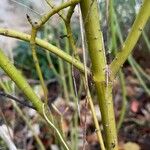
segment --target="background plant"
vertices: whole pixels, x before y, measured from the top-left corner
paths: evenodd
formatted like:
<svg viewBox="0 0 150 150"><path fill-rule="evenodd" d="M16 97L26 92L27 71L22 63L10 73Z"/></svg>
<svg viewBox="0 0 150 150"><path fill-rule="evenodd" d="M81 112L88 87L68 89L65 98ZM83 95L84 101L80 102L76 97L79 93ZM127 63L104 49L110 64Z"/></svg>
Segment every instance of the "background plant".
<svg viewBox="0 0 150 150"><path fill-rule="evenodd" d="M117 67L116 68L111 64L112 73L109 77L109 69L107 65L105 55L98 54L97 56L91 51L94 47L99 46L99 51L104 52L102 36L97 33L92 27L91 24L86 23L89 17L88 15L86 19L86 15L88 14L88 6L91 10L93 6L90 6L90 0L86 6L82 4L82 11L83 15L85 15L84 19L84 23L86 30L87 34L89 34L88 30L94 31L90 34L97 34L98 38L101 42L100 45L94 44L93 46L89 45L89 49L92 61L93 66L92 71L93 69L93 74L98 94L98 98L100 103L101 110L103 118L103 125L105 129L106 133L106 145L108 149L113 149L111 148L117 149L117 141L113 141L116 140L114 120L111 123L107 114L109 110L113 111L112 104L108 110L108 106L104 103L106 99L112 99L111 90L112 92L112 84L108 81L113 79L116 74L116 72L121 65L116 63ZM70 31L70 22L65 17L65 20L63 14L59 13L59 15L64 21L67 28L67 37L65 33L63 36L64 38L68 37L69 44L66 43L64 47L66 47L66 52L68 52L68 44L73 51L68 53L73 56L73 54L77 60L68 55L62 52L57 48L51 45L47 46L46 44L39 40L39 41L35 40L37 29L38 31L39 27L45 23L45 18L34 24L29 16L28 19L32 27L32 29L31 40L28 35L18 33L14 31L9 30L1 29L1 34L9 36L15 37L29 41L30 41L31 47L34 51L36 42L41 46L48 49L62 58L68 61L74 65L83 72L86 70L86 64L81 64L77 59L79 59L77 55L77 50L73 35ZM59 69L52 67L52 70L55 75L62 80L62 84L65 90L64 92L65 98L69 99L70 95L73 99L76 104L76 114L74 120L76 123L71 126L77 128L77 122L78 98L76 86L74 78L74 73L70 69L72 67L68 67L66 75L65 66L62 70L64 63L58 58L59 64ZM112 52L114 55L118 52L111 50L116 50L118 42L115 40L119 39L121 44L123 44L121 32L117 29L119 26L118 22L114 22L116 21L114 10L112 4L109 4L110 8L109 9L112 14L106 13L107 17L105 18L110 18L110 22L107 22L111 24L111 30L107 30L111 32L111 36L112 42L106 35L106 41L111 43L104 44L108 46L108 53ZM24 87L18 82L20 81L15 80L15 76L11 78L13 78L24 92L31 100L35 104L41 114L42 107L41 106L42 104L38 105L34 99L34 94L30 91L32 93L30 96L28 93L29 91L25 91ZM135 69L135 63L137 70L137 65L135 62L133 66L131 59L129 61L134 69L136 74L147 93L149 93L149 91L138 72ZM72 141L76 140L74 147L77 150L77 139L76 130L72 134ZM122 86L123 90L125 85L124 81L123 74L120 72ZM123 57L123 62L120 61L120 63L124 63L125 59L129 54L132 49L132 46L127 52L125 57ZM51 59L51 58L47 52L47 57L48 61L53 65L51 66L56 66ZM72 12L74 6L71 6L68 12L68 17ZM90 41L90 35L87 35L86 36L89 44L92 39ZM62 39L56 43L60 46L58 47L62 47L61 43ZM125 16L123 21L128 22L128 17ZM9 70L4 70L11 76L13 76ZM84 83L85 89L87 93L88 90L86 84ZM98 60L100 57L104 60L103 63ZM62 144L67 148L64 141L61 139ZM97 63L98 65L99 63L100 69L96 68ZM48 3L52 8L53 6L48 0ZM100 141L101 145L104 149L103 145L103 141ZM108 131L112 131L113 133L111 136ZM98 27L98 21L94 20ZM137 22L133 28L134 29L139 22ZM117 62L117 56L113 63ZM138 33L135 40L137 40L139 35ZM89 15L93 16L95 12L92 14L91 12ZM103 106L106 106L106 111L104 110ZM126 107L124 102L123 110ZM146 16L144 21L146 21L148 16ZM95 1L92 5L96 6ZM2 67L6 66L3 62ZM123 93L124 97L126 97L125 92ZM126 8L127 7L121 4L120 5ZM95 41L96 43L97 38L95 36ZM131 44L134 46L135 41ZM60 9L56 6L56 10ZM114 36L114 34L118 34L118 36ZM71 95L66 91L70 91ZM90 74L88 69L87 74ZM69 85L69 89L67 90L68 86L65 85ZM142 29L144 25L143 23L141 29ZM94 60L96 56L98 59ZM13 68L11 65L9 69ZM21 80L25 83L25 82L22 78ZM89 96L91 94L85 93ZM36 62L35 65L39 65ZM39 80L42 80L41 76ZM98 85L100 81L101 85ZM91 98L87 98L88 101ZM132 4L131 7L134 9ZM114 118L113 114L111 117ZM131 14L136 11L131 12ZM83 46L85 44L82 44L82 48ZM117 70L112 70L115 68ZM61 76L58 74L61 73ZM53 13L49 13L49 15ZM146 39L145 37L145 41L147 41ZM63 82L65 78L65 82ZM68 78L69 82L67 82ZM104 95L102 94L104 91ZM109 33L106 34L109 35ZM86 79L86 73L85 77ZM73 89L74 87L75 91ZM94 112L93 115L94 118ZM145 7L147 6L142 6ZM140 20L140 15L139 18ZM130 35L129 38L130 40ZM45 115L44 116L46 119Z"/></svg>

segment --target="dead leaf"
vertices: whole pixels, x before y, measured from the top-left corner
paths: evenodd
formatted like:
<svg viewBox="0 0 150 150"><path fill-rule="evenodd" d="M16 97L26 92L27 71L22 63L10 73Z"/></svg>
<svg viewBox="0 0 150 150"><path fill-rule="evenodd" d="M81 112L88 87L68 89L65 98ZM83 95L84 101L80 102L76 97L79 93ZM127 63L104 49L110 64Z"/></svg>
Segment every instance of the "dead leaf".
<svg viewBox="0 0 150 150"><path fill-rule="evenodd" d="M127 142L129 143L124 144L124 150L140 150L141 149L139 145L135 143L131 142Z"/></svg>

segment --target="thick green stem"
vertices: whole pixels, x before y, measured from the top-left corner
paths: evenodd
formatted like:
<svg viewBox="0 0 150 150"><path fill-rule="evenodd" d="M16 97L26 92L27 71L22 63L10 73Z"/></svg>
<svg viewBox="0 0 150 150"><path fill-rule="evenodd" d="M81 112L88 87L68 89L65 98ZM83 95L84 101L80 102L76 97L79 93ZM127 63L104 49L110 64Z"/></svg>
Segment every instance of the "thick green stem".
<svg viewBox="0 0 150 150"><path fill-rule="evenodd" d="M16 84L25 95L32 104L36 109L38 113L42 116L44 116L43 109L44 103L42 103L42 102L34 92L30 86L20 72L14 67L9 60L4 54L2 50L0 50L0 66L6 73ZM62 141L62 138L64 137L60 136L60 132L59 131L55 126L54 123L51 127L57 130L56 131L56 132L59 139L62 143L65 149L67 147L64 145L67 145L64 139ZM51 114L49 112L49 121L51 121L51 117L50 119Z"/></svg>
<svg viewBox="0 0 150 150"><path fill-rule="evenodd" d="M109 80L109 67L107 66L105 52L103 40L103 36L101 31L99 21L99 17L97 1L95 0L83 0L79 3L81 4L81 9L83 20L83 24L84 22L86 36L88 48L92 64L92 68L93 80L94 80L98 98L98 101L100 105L100 108L102 116L102 120L105 133L106 141L106 146L107 150L117 150L118 148L116 130L114 113L112 95L112 84Z"/></svg>
<svg viewBox="0 0 150 150"><path fill-rule="evenodd" d="M41 100L39 99L30 86L19 71L15 68L4 54L1 49L0 52L0 66L8 75L16 84L20 89L27 97L32 103L39 113L42 114L42 104L43 104Z"/></svg>
<svg viewBox="0 0 150 150"><path fill-rule="evenodd" d="M101 100L99 100L100 106L100 108L102 116L102 121L104 129L105 134L106 148L108 150L118 150L118 145L117 141L116 128L114 114L113 102L112 95L112 84L110 81L107 85L104 83L95 83L97 91L98 98Z"/></svg>

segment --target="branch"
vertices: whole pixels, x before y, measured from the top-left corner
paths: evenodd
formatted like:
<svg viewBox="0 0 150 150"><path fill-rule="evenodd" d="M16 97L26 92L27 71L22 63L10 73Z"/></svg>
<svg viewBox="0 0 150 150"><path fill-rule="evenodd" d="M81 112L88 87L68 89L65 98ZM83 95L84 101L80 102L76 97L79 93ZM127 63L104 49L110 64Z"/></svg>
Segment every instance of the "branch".
<svg viewBox="0 0 150 150"><path fill-rule="evenodd" d="M22 101L15 97L11 95L4 92L0 91L0 96L3 96L13 100L23 105L24 106L34 109L35 109L35 107L30 105L27 103L23 101Z"/></svg>
<svg viewBox="0 0 150 150"><path fill-rule="evenodd" d="M41 114L42 114L42 107L43 103L42 102L34 92L23 76L21 74L14 66L14 64L13 66L7 57L6 57L2 51L1 49L0 52L0 66L6 73L16 84L20 89L26 96L30 101L38 112Z"/></svg>
<svg viewBox="0 0 150 150"><path fill-rule="evenodd" d="M47 101L47 92L48 94L47 88L44 82L44 80L41 69L39 63L39 62L36 51L36 45L35 41L38 29L37 27L36 29L36 25L35 23L33 24L29 16L27 14L27 18L32 27L30 42L31 49L32 51L32 55L36 70L37 73L40 80L40 83L42 87L44 93L45 101L46 103Z"/></svg>
<svg viewBox="0 0 150 150"><path fill-rule="evenodd" d="M77 49L75 43L75 42L71 28L71 23L70 25L72 15L73 15L74 10L76 5L73 5L72 7L71 5L67 13L66 19L64 21L66 27L67 33L67 37L71 48L72 48L75 58L79 60L79 57L77 53Z"/></svg>
<svg viewBox="0 0 150 150"><path fill-rule="evenodd" d="M79 61L68 54L64 52L64 51L53 45L45 41L38 38L37 37L35 41L36 43L36 44L45 49L53 53L59 57L66 61L72 65L73 65L83 73L84 73L84 65ZM0 28L0 35L5 35L3 36L11 37L25 41L30 42L30 40L31 36L27 34L13 30L9 29ZM89 75L90 73L90 71L87 67L87 71Z"/></svg>
<svg viewBox="0 0 150 150"><path fill-rule="evenodd" d="M59 12L56 13L59 15L60 19L61 17L64 21L65 19L65 17L63 13L59 11ZM45 0L48 5L52 8L56 7L54 6L56 5L50 4L52 3L48 0Z"/></svg>
<svg viewBox="0 0 150 150"><path fill-rule="evenodd" d="M51 16L57 13L61 10L69 6L75 5L75 4L79 3L80 0L71 0L63 3L59 6L54 7L51 12L48 13L42 17L37 25L37 27L41 27L42 25L46 23Z"/></svg>
<svg viewBox="0 0 150 150"><path fill-rule="evenodd" d="M135 21L128 36L122 47L122 48L117 54L115 58L111 64L110 63L111 73L110 79L113 80L115 77L117 73L133 50L133 49L137 42L147 21L148 21L150 14L150 0L144 0L143 4L140 10L138 15L137 16Z"/></svg>
<svg viewBox="0 0 150 150"><path fill-rule="evenodd" d="M30 86L22 75L9 60L4 54L2 50L0 50L0 66L6 73L16 84L20 89L26 96L33 105L39 114L44 117L43 110L44 103L42 103L42 102L34 92ZM55 124L52 125L57 129L57 135L60 139L58 139L62 141L62 137L61 139L59 134L58 135L58 130L55 126ZM51 116L50 112L48 115L48 116ZM48 118L51 119L50 117Z"/></svg>

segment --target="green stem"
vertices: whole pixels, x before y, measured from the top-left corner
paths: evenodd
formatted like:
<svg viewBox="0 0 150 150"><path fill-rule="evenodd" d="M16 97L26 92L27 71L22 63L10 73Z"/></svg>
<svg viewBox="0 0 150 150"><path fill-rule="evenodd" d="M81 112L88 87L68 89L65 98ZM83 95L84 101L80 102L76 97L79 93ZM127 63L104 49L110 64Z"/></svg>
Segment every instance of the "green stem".
<svg viewBox="0 0 150 150"><path fill-rule="evenodd" d="M36 68L36 71L40 80L40 83L42 87L44 93L45 101L46 103L47 101L47 95L48 93L47 88L44 81L41 69L40 67L38 58L36 53L36 49L35 46L36 48L35 41L36 36L37 32L37 28L36 30L34 27L32 27L31 38L30 42L32 53L33 60Z"/></svg>
<svg viewBox="0 0 150 150"><path fill-rule="evenodd" d="M42 113L42 105L43 103L41 101L34 92L30 86L20 72L15 68L4 54L1 49L0 51L0 66L8 75L16 84L20 89L27 97L32 103L36 109L41 115Z"/></svg>
<svg viewBox="0 0 150 150"><path fill-rule="evenodd" d="M5 91L7 91L7 88L1 79L0 80L0 87Z"/></svg>
<svg viewBox="0 0 150 150"><path fill-rule="evenodd" d="M75 5L75 4L79 3L79 0L71 0L66 2L65 2L61 4L59 5L61 6L57 6L53 8L51 12L48 13L42 17L37 25L37 27L41 27L43 25L48 21L51 16L57 13L61 10L69 6Z"/></svg>
<svg viewBox="0 0 150 150"><path fill-rule="evenodd" d="M127 101L126 94L127 96L126 89L126 88L124 76L123 72L120 70L119 73L120 81L122 89L122 106L120 114L119 121L117 125L117 130L119 133L119 130L121 127L124 120L127 107Z"/></svg>
<svg viewBox="0 0 150 150"><path fill-rule="evenodd" d="M150 14L150 1L148 0L144 0L143 4L140 10L138 15L137 15L136 19L126 40L122 46L122 49L119 51L118 52L115 58L111 64L110 66L111 70L111 79L112 81L115 77L117 73L126 60L127 58L131 53L141 34L144 27L146 23L149 18Z"/></svg>
<svg viewBox="0 0 150 150"><path fill-rule="evenodd" d="M72 74L70 74L72 79L72 82L70 82L71 96L72 94L75 103L76 109L75 113L73 119L74 117L74 125L73 123L74 132L72 132L72 136L71 134L73 141L72 139L73 145L73 149L76 150L78 149L78 129L77 131L78 127L78 106L79 108L78 104L79 106L78 101L78 96L77 92L75 79L74 76L73 70L72 69ZM68 40L69 45L73 52L73 55L75 52L75 58L78 59L77 55L76 51L77 53L77 50L74 39L71 28L71 23L70 25L72 14L73 16L74 9L76 5L72 5L72 7L71 5L67 13L66 19L64 21L66 28L66 29ZM73 87L74 85L74 89ZM71 68L70 69L71 71Z"/></svg>
<svg viewBox="0 0 150 150"><path fill-rule="evenodd" d="M102 116L102 121L104 129L106 140L106 149L109 150L117 150L118 148L117 138L115 121L113 104L112 95L112 82L109 82L109 73L110 71L108 65L107 67L105 52L103 40L103 36L100 28L99 19L99 15L97 7L97 1L95 0L83 0L79 3L81 4L81 9L85 31L87 41L88 49L92 64L92 69L93 79L95 83L95 87L97 92L98 100L99 103Z"/></svg>
<svg viewBox="0 0 150 150"><path fill-rule="evenodd" d="M87 93L87 99L89 103L91 110L94 123L96 128L96 132L99 142L101 149L101 150L105 150L104 140L103 139L100 127L98 121L95 110L93 102L91 96L89 89L90 88L86 89ZM85 85L88 83L84 82L84 86Z"/></svg>
<svg viewBox="0 0 150 150"><path fill-rule="evenodd" d="M32 104L36 109L38 113L42 116L44 116L43 109L44 103L42 103L42 102L34 92L30 86L20 72L14 67L9 60L4 54L2 50L0 50L0 66L6 73L15 83L18 87L25 95ZM56 125L52 124L54 125L50 127L52 127L56 129L57 129L57 133L56 131L58 137L60 138L60 133L58 134L59 131L58 130L56 127L53 127ZM64 148L66 144L66 143L64 139L63 140L62 142L62 137L61 135L61 139L59 139L63 144ZM50 116L51 116L50 112L49 115ZM51 119L51 117L48 118ZM51 121L50 119L49 121ZM65 142L65 144L63 143Z"/></svg>
<svg viewBox="0 0 150 150"><path fill-rule="evenodd" d="M63 62L59 57L58 59L59 63L59 67L61 78L64 91L64 96L67 102L69 102L68 87L67 89L66 79L64 71L64 67Z"/></svg>
<svg viewBox="0 0 150 150"><path fill-rule="evenodd" d="M150 53L150 42L147 35L146 34L144 30L142 33L142 35L144 40L146 44L149 51Z"/></svg>
<svg viewBox="0 0 150 150"><path fill-rule="evenodd" d="M54 65L51 58L49 51L46 51L46 56L48 63L48 64L51 70L52 68L53 72L57 78L60 78L60 76L58 72L54 66ZM48 33L47 35L48 32L47 25L44 29L44 40L48 42Z"/></svg>
<svg viewBox="0 0 150 150"><path fill-rule="evenodd" d="M138 68L139 69L140 69L138 65L135 61L133 57L131 56L129 56L128 61L131 66L132 66L133 70L135 73L135 74L137 77L143 88L144 88L148 95L150 94L150 90L149 89L145 83L145 82L142 78L140 73L138 72ZM118 24L117 18L114 10L114 14L116 19L115 19L118 31L117 29L117 33L121 44L123 43L123 40L122 35L120 29L119 22ZM141 71L143 70L139 70L140 71ZM144 72L141 73L143 74Z"/></svg>
<svg viewBox="0 0 150 150"><path fill-rule="evenodd" d="M150 90L149 89L142 78L134 64L133 59L130 55L128 59L128 60L130 63L130 64L132 67L134 71L134 72L136 75L139 81L146 92L150 97Z"/></svg>
<svg viewBox="0 0 150 150"><path fill-rule="evenodd" d="M55 54L61 58L77 68L78 69L83 73L84 73L84 65L79 61L68 54L64 52L64 51L53 45L45 41L38 38L35 39L36 44L45 49ZM0 35L2 35L15 38L29 42L30 42L30 40L31 36L27 34L20 32L16 32L18 31L8 29L0 28ZM89 69L87 68L88 75L90 73Z"/></svg>
<svg viewBox="0 0 150 150"><path fill-rule="evenodd" d="M32 132L35 139L37 143L40 148L40 150L45 150L45 148L42 142L38 136L35 132L32 126L32 125L27 117L23 114L22 110L18 107L16 103L12 104L14 105L15 109L17 112L25 122L29 128Z"/></svg>
<svg viewBox="0 0 150 150"><path fill-rule="evenodd" d="M122 71L122 69L120 69L119 71L119 75L122 91L122 95L123 99L122 102L122 106L120 114L119 121L117 125L117 130L119 133L119 130L122 124L124 119L127 106L126 91L125 80L124 75ZM116 56L117 50L117 37L116 32L118 31L116 31L118 28L117 29L115 24L117 19L116 20L114 13L115 15L114 6L113 8L114 1L112 0L111 1L109 5L110 11L109 15L110 19L109 18L110 22L111 30L112 42L113 54L115 54Z"/></svg>
<svg viewBox="0 0 150 150"><path fill-rule="evenodd" d="M131 57L133 62L135 66L144 78L150 81L150 75L147 74L142 68L136 61L131 55Z"/></svg>

